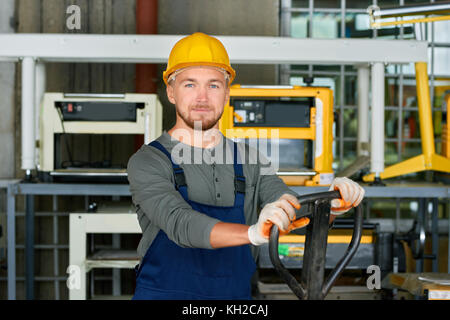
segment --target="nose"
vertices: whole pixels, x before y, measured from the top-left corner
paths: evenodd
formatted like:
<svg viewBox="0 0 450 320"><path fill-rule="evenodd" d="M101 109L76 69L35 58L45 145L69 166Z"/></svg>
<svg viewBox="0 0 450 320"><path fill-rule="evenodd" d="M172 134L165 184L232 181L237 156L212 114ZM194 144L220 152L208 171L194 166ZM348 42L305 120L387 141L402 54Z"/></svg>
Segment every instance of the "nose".
<svg viewBox="0 0 450 320"><path fill-rule="evenodd" d="M196 99L198 103L203 103L208 101L207 88L203 86L199 86L198 88L197 95L197 99Z"/></svg>

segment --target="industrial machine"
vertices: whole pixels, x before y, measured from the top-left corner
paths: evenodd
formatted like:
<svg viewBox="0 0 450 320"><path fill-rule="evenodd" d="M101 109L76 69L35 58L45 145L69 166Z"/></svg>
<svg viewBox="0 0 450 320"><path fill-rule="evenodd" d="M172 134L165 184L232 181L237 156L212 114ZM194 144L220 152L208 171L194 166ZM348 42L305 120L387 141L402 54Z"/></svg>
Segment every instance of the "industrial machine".
<svg viewBox="0 0 450 320"><path fill-rule="evenodd" d="M230 90L230 102L225 107L219 126L222 133L229 138L246 140L250 146L256 146L259 152L266 156L277 170L277 174L282 178L287 185L304 185L313 186L330 184L334 177L332 167L333 94L331 89L322 87L278 86L253 86L233 85Z"/></svg>
<svg viewBox="0 0 450 320"><path fill-rule="evenodd" d="M40 179L44 181L69 180L126 180L126 166L129 158L143 142L148 143L158 137L162 132L162 108L156 94L79 94L45 93L40 110L40 136L37 144L39 149L38 171Z"/></svg>

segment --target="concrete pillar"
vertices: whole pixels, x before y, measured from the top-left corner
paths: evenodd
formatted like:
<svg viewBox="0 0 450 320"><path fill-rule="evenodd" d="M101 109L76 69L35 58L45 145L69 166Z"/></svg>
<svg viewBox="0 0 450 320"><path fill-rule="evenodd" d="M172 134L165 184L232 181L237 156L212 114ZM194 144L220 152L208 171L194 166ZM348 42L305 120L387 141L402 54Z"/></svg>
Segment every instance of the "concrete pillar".
<svg viewBox="0 0 450 320"><path fill-rule="evenodd" d="M11 62L0 62L0 108L1 112L0 121L0 179L14 178L15 174L15 160L14 156L15 152L14 148L15 148L14 138L15 134L14 121L14 98L15 76L15 63ZM14 16L15 0L4 0L0 2L0 33L13 33L14 29L11 22Z"/></svg>

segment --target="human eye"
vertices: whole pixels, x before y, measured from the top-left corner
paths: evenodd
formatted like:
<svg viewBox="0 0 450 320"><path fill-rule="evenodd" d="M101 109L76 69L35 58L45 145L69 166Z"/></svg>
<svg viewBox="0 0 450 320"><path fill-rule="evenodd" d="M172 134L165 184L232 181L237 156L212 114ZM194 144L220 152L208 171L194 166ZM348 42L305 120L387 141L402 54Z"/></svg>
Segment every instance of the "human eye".
<svg viewBox="0 0 450 320"><path fill-rule="evenodd" d="M210 88L214 89L218 89L219 87L219 85L215 84L210 84Z"/></svg>
<svg viewBox="0 0 450 320"><path fill-rule="evenodd" d="M185 83L184 87L187 88L193 88L194 87L193 83Z"/></svg>

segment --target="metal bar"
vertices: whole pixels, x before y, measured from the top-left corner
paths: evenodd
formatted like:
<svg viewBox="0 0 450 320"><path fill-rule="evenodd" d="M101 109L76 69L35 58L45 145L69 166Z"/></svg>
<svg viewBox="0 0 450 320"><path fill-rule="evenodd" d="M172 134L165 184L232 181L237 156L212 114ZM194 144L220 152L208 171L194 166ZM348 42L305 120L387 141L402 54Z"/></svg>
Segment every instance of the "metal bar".
<svg viewBox="0 0 450 320"><path fill-rule="evenodd" d="M278 247L279 232L277 227L272 228L271 234L269 242L269 254L271 258L272 263L279 274L293 292L299 299L303 299L306 295L306 291L302 285L298 283L294 276L283 266L279 258Z"/></svg>
<svg viewBox="0 0 450 320"><path fill-rule="evenodd" d="M109 94L95 93L64 93L64 98L110 98L114 99L115 98L119 99L123 99L125 98L125 94L117 93L118 94L107 93Z"/></svg>
<svg viewBox="0 0 450 320"><path fill-rule="evenodd" d="M400 72L399 76L398 89L399 89L398 94L398 101L399 101L397 117L398 117L397 126L397 138L398 136L397 153L398 161L402 161L402 150L403 128L403 94L404 90L403 83L403 65L398 66ZM400 27L400 39L403 40L404 36L404 27L402 24ZM404 0L400 0L399 3L400 6L404 6Z"/></svg>
<svg viewBox="0 0 450 320"><path fill-rule="evenodd" d="M54 244L34 244L34 249L37 250L46 250L65 249L69 249L69 247L68 245L60 244L56 245ZM17 249L24 249L27 247L24 245L17 244L15 247Z"/></svg>
<svg viewBox="0 0 450 320"><path fill-rule="evenodd" d="M407 138L402 140L405 142L420 143L421 141L421 139L419 138ZM357 141L357 138L353 137L344 137L343 139L344 141L353 142ZM398 142L398 139L396 138L385 138L385 142ZM436 139L436 141L440 141L440 139Z"/></svg>
<svg viewBox="0 0 450 320"><path fill-rule="evenodd" d="M450 11L450 2L447 1L446 3L442 3L418 4L402 6L392 7L375 10L369 13L376 17L402 17L406 15L419 15L424 14L422 15L430 14L438 12L446 13L446 12Z"/></svg>
<svg viewBox="0 0 450 320"><path fill-rule="evenodd" d="M395 219L395 223L394 230L395 228L395 233L398 233L399 228L399 224L401 217L400 207L400 203L399 198L396 198L396 210Z"/></svg>
<svg viewBox="0 0 450 320"><path fill-rule="evenodd" d="M33 184L22 184L18 183L12 192L12 195L19 194L50 195L68 195L72 196L77 195L81 196L94 195L115 195L130 196L129 185L113 185L63 184L47 184L43 183ZM439 185L433 184L416 186L413 184L406 186L399 186L391 184L387 187L363 186L366 190L366 197L383 197L392 198L392 194L398 194L398 197L405 198L419 197L444 198L450 197L450 187L443 185ZM290 188L300 194L311 193L322 191L326 191L327 187L301 187L291 186ZM35 185L33 187L26 185ZM20 185L20 191L18 187Z"/></svg>
<svg viewBox="0 0 450 320"><path fill-rule="evenodd" d="M117 269L113 269L112 273L113 273L112 277L113 287L113 296L120 296L121 294L121 270L116 268ZM120 241L121 235L119 234L113 234L112 237L112 248L119 249L120 247Z"/></svg>
<svg viewBox="0 0 450 320"><path fill-rule="evenodd" d="M7 259L8 257L7 266L7 273L8 277L7 281L8 285L8 300L16 300L16 253L15 244L16 240L15 235L15 197L13 189L17 185L13 184L9 184L7 187Z"/></svg>
<svg viewBox="0 0 450 320"><path fill-rule="evenodd" d="M430 65L430 84L429 82L430 90L430 94L431 108L433 108L434 102L434 96L435 78L434 74L435 58L435 49L434 42L435 36L434 32L435 30L435 26L433 22L430 24L431 30L431 37L430 46L431 50ZM450 4L449 7L450 9ZM449 18L450 20L450 15Z"/></svg>
<svg viewBox="0 0 450 320"><path fill-rule="evenodd" d="M307 38L312 38L313 36L313 22L314 4L314 0L309 0L308 11L308 25L307 34Z"/></svg>
<svg viewBox="0 0 450 320"><path fill-rule="evenodd" d="M339 170L343 170L344 146L344 115L343 106L345 103L344 99L345 91L345 77L343 73L344 69L344 65L341 65L340 68L341 72L340 77L339 96L340 94L339 103L339 157Z"/></svg>
<svg viewBox="0 0 450 320"><path fill-rule="evenodd" d="M43 212L39 211L41 212L35 212L35 217L47 217L60 216L64 217L65 216L69 217L70 212ZM24 217L26 214L23 212L16 212L16 217Z"/></svg>
<svg viewBox="0 0 450 320"><path fill-rule="evenodd" d="M405 111L409 111L418 112L418 107L403 107L402 110ZM397 110L400 108L397 106L385 106L385 110ZM345 109L355 109L358 107L354 105L346 105L342 107ZM442 108L433 108L432 111L442 111Z"/></svg>
<svg viewBox="0 0 450 320"><path fill-rule="evenodd" d="M450 16L438 16L434 17L430 17L415 19L407 19L398 21L382 22L374 22L370 24L371 28L376 28L390 26L396 26L400 25L409 24L432 22L443 21L450 20Z"/></svg>
<svg viewBox="0 0 450 320"><path fill-rule="evenodd" d="M309 0L308 11L308 15L307 34L307 38L313 38L313 33L314 9L314 0ZM314 65L310 64L308 66L308 77L312 77L313 73L313 66Z"/></svg>
<svg viewBox="0 0 450 320"><path fill-rule="evenodd" d="M425 157L425 168L429 167L428 161L431 161L430 158L435 152L433 127L431 107L430 96L430 91L428 81L428 77L427 62L419 62L415 64L416 74L416 78L417 96L419 108L420 133L422 146L422 151Z"/></svg>
<svg viewBox="0 0 450 320"><path fill-rule="evenodd" d="M292 6L292 0L281 0L281 14L280 31L280 35L283 36L290 36L291 34L291 17L290 10L289 10Z"/></svg>
<svg viewBox="0 0 450 320"><path fill-rule="evenodd" d="M34 118L35 140L40 141L39 119L40 109L40 104L43 98L46 88L46 69L44 63L38 62L35 67L35 91L34 114ZM35 152L35 163L38 163L39 159L39 156L37 152Z"/></svg>
<svg viewBox="0 0 450 320"><path fill-rule="evenodd" d="M356 252L359 246L361 240L363 223L363 211L361 206L355 207L354 227L352 237L349 245L344 255L333 270L329 275L325 282L322 292L323 296L327 295L335 281L343 271L345 267L350 261Z"/></svg>
<svg viewBox="0 0 450 320"><path fill-rule="evenodd" d="M35 278L35 282L47 282L56 281L60 282L62 281L66 282L68 278L67 276L50 277L40 276L36 276ZM98 281L111 281L111 276L97 276L95 280ZM15 278L18 281L24 281L25 279L25 277L20 276ZM0 277L0 281L4 281L7 280L7 277Z"/></svg>
<svg viewBox="0 0 450 320"><path fill-rule="evenodd" d="M118 185L110 184L67 184L63 183L59 184L49 183L20 183L18 185L17 194L51 195L92 195L90 196L99 195L115 195L130 196L129 185L127 184L116 184Z"/></svg>
<svg viewBox="0 0 450 320"><path fill-rule="evenodd" d="M428 202L426 198L421 198L423 199L419 199L419 206L417 214L417 220L419 225L423 225L425 223L425 219L427 207ZM423 272L424 268L424 262L423 258L416 260L416 273L420 273Z"/></svg>
<svg viewBox="0 0 450 320"><path fill-rule="evenodd" d="M372 110L371 133L371 166L370 171L375 174L375 178L379 177L384 170L384 136L385 132L384 125L384 96L385 98L384 89L384 63L374 63L372 66Z"/></svg>
<svg viewBox="0 0 450 320"><path fill-rule="evenodd" d="M380 232L395 233L396 231L394 228L395 223L395 219L383 218L374 218L370 219L365 219L365 222L370 223L378 224ZM412 219L406 219L404 218L399 221L398 232L404 233L408 232L413 224L414 220ZM438 219L438 229L439 233L447 233L448 225L447 219ZM428 225L425 227L429 228L432 226ZM411 201L413 200L408 200Z"/></svg>
<svg viewBox="0 0 450 320"><path fill-rule="evenodd" d="M322 300L326 294L323 294L322 289L324 281L325 262L326 254L328 231L329 225L330 205L329 201L324 201L316 204L315 205L311 223L307 226L304 250L302 274L301 276L302 282L306 288L306 298L310 300Z"/></svg>
<svg viewBox="0 0 450 320"><path fill-rule="evenodd" d="M437 48L450 48L450 43L446 42L434 42L433 40L433 46Z"/></svg>
<svg viewBox="0 0 450 320"><path fill-rule="evenodd" d="M53 253L54 257L53 261L54 267L54 273L55 279L58 277L59 273L59 252L57 246L58 246L59 232L58 221L58 217L57 215L53 215L53 243L55 246ZM60 300L60 295L59 293L60 289L59 282L55 280L54 284L55 298L55 300ZM58 199L56 195L52 195L53 206L53 210L55 213L58 209Z"/></svg>
<svg viewBox="0 0 450 320"><path fill-rule="evenodd" d="M242 64L315 63L321 64L338 63L346 63L351 64L359 62L410 63L408 62L427 61L428 56L426 49L428 45L426 41L407 40L403 41L395 40L348 39L302 39L282 37L217 36L227 49L231 63ZM104 35L82 34L0 34L0 42L9 44L0 48L0 57L12 58L17 57L35 57L44 62L90 62L113 63L165 63L172 47L184 35ZM329 54L329 49L333 47L333 55Z"/></svg>
<svg viewBox="0 0 450 320"><path fill-rule="evenodd" d="M60 276L56 278L54 277L36 276L34 280L36 281L34 282L41 282L46 281L44 282L56 281L60 282L61 281L67 281L67 278L69 277ZM15 278L18 281L25 281L25 277L21 276L19 276ZM8 280L7 277L0 277L0 281Z"/></svg>
<svg viewBox="0 0 450 320"><path fill-rule="evenodd" d="M341 0L340 3L340 14L341 18L340 29L341 38L345 38L345 28L346 20L345 22L346 8L346 0Z"/></svg>
<svg viewBox="0 0 450 320"><path fill-rule="evenodd" d="M438 199L434 198L436 199L431 199L431 201L433 209L431 214L432 216L431 221L432 229L431 227L432 241L432 254L435 258L432 261L432 272L439 272L439 235L438 214L439 214L438 207L439 206Z"/></svg>
<svg viewBox="0 0 450 320"><path fill-rule="evenodd" d="M449 274L450 272L450 197L447 202L447 206L448 224L448 231L447 235L448 239L448 251L447 268Z"/></svg>
<svg viewBox="0 0 450 320"><path fill-rule="evenodd" d="M31 175L29 171L35 169L35 79L35 59L28 56L22 60L22 86L21 90L22 107L21 114L22 134L21 138L22 146L22 160L21 167L23 170L27 170L27 176Z"/></svg>
<svg viewBox="0 0 450 320"><path fill-rule="evenodd" d="M345 104L345 65L340 65L340 82L339 93L340 97L339 102L339 118L340 122L339 129L339 169L343 170L344 160L344 111L343 107ZM341 38L345 38L345 0L341 0L340 5L341 12L340 13L341 17L341 21L340 28Z"/></svg>
<svg viewBox="0 0 450 320"><path fill-rule="evenodd" d="M357 108L358 120L357 143L357 156L369 156L369 97L370 75L370 70L368 65L358 65L357 88L358 104Z"/></svg>
<svg viewBox="0 0 450 320"><path fill-rule="evenodd" d="M26 242L25 251L25 258L26 264L25 268L26 284L26 300L34 300L34 196L29 194L25 196L26 205L26 215L25 238Z"/></svg>
<svg viewBox="0 0 450 320"><path fill-rule="evenodd" d="M372 34L373 38L377 38L378 32L376 31L379 31L375 28L372 29L373 35ZM372 2L372 6L377 6L377 0L373 0ZM372 20L374 19L370 19L369 24Z"/></svg>
<svg viewBox="0 0 450 320"><path fill-rule="evenodd" d="M340 71L328 71L317 70L313 71L313 76L333 77L338 76L340 75ZM290 74L295 75L308 75L310 71L302 70L295 70L295 69L290 71ZM400 75L398 74L394 74L388 73L384 75L386 78L393 79L400 77ZM404 79L411 80L416 78L415 74L403 74ZM345 71L345 75L348 76L352 76L357 77L357 72L347 71ZM435 78L446 78L446 79L450 78L448 75L440 74L437 75L435 75ZM299 65L306 65L303 63L301 64L296 64Z"/></svg>
<svg viewBox="0 0 450 320"><path fill-rule="evenodd" d="M446 199L450 197L450 190L449 186L433 187L420 186L416 187L399 186L394 184L383 187L362 185L365 190L365 198L384 198L388 199L397 198L413 199L422 198L441 198ZM290 189L298 194L306 194L311 193L324 192L328 190L328 187L304 187L290 186Z"/></svg>
<svg viewBox="0 0 450 320"><path fill-rule="evenodd" d="M398 97L399 102L397 115L398 117L398 124L397 122L398 128L397 132L398 140L397 150L398 156L398 161L402 161L402 153L403 131L403 94L404 90L403 77L403 68L400 64L399 69L400 67L400 74L398 88L399 88Z"/></svg>
<svg viewBox="0 0 450 320"><path fill-rule="evenodd" d="M342 9L338 8L324 8L314 7L314 12L317 13L340 13ZM291 8L289 9L284 9L288 12L301 13L307 13L309 12L309 8ZM346 8L346 12L349 13L361 13L365 14L367 13L367 9L352 9Z"/></svg>

